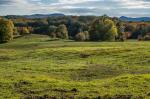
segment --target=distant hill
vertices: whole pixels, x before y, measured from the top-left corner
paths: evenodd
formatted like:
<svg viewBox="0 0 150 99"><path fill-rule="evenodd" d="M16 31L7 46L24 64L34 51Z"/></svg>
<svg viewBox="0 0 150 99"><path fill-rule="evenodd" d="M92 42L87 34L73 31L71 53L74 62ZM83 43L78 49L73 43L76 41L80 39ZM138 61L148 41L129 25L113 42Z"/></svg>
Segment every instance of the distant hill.
<svg viewBox="0 0 150 99"><path fill-rule="evenodd" d="M45 18L53 16L55 17L60 16L66 16L64 14L56 13L54 14L38 14L30 15L26 15L23 17L30 18Z"/></svg>
<svg viewBox="0 0 150 99"><path fill-rule="evenodd" d="M63 14L59 13L56 13L52 14L40 14L26 15L8 15L4 17L9 18L19 18L21 17L26 18L46 18L54 16L54 17L61 16L66 16Z"/></svg>
<svg viewBox="0 0 150 99"><path fill-rule="evenodd" d="M134 18L122 16L121 15L120 19L126 21L136 21L134 22L138 21L136 22L143 21L150 21L150 17L144 17Z"/></svg>

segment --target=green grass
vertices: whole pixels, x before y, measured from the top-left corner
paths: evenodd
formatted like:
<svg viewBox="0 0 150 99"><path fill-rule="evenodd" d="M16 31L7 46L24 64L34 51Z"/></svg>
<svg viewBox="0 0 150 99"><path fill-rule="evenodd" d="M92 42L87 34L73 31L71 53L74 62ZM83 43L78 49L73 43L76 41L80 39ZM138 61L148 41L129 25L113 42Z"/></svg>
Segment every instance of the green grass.
<svg viewBox="0 0 150 99"><path fill-rule="evenodd" d="M40 35L30 35L24 37L18 38L14 40L9 43L0 45L0 99L16 99L20 98L25 99L35 99L44 98L42 99L51 98L76 98L74 99L83 98L91 98L114 99L150 99L150 42L139 42L135 41L119 42L78 42L63 40L51 40L49 37Z"/></svg>

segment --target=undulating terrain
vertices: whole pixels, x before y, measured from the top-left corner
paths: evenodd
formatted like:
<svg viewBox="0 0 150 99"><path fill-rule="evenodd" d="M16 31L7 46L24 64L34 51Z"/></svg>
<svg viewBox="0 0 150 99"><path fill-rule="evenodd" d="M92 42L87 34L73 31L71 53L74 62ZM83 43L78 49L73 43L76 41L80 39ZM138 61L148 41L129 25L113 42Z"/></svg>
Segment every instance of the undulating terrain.
<svg viewBox="0 0 150 99"><path fill-rule="evenodd" d="M49 37L41 35L29 35L27 36L21 37L14 40L9 43L4 44L0 44L0 99L19 99L17 98L26 99L58 99L62 98L67 99L85 98L86 99L90 98L101 99L99 98L106 99L150 99L150 42L142 41L136 41L132 40L124 42L76 42L69 40L60 40L50 39Z"/></svg>

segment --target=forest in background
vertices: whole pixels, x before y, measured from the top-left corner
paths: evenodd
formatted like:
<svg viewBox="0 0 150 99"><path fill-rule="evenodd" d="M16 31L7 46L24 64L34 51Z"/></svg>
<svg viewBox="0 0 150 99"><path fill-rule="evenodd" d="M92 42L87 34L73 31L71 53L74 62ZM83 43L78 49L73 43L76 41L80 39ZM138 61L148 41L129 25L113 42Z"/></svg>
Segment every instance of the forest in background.
<svg viewBox="0 0 150 99"><path fill-rule="evenodd" d="M150 40L150 22L141 22L123 21L116 17L110 17L106 15L102 15L104 16L54 16L46 18L29 18L10 16L6 16L1 18L0 23L0 42L6 42L13 39L14 38L29 34L41 34L48 35L52 38L59 39L69 39L79 41L124 41L128 39L148 40Z"/></svg>

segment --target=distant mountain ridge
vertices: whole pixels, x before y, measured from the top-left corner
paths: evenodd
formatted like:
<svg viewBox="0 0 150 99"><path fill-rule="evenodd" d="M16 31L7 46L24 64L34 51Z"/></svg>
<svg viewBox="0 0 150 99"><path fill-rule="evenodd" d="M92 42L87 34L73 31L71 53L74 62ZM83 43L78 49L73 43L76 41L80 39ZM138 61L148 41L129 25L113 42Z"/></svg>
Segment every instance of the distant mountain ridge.
<svg viewBox="0 0 150 99"><path fill-rule="evenodd" d="M52 14L39 14L25 15L10 15L4 16L2 17L9 18L31 18L29 19L38 18L44 18L53 17L66 16L65 14L59 13L54 13ZM132 21L136 22L145 21L150 21L150 17L141 17L135 18L123 16L122 16L118 19L125 21Z"/></svg>
<svg viewBox="0 0 150 99"><path fill-rule="evenodd" d="M150 21L150 17L144 17L134 18L123 16L121 16L120 19L124 21L136 21L134 22L138 21L136 22L145 21Z"/></svg>
<svg viewBox="0 0 150 99"><path fill-rule="evenodd" d="M12 17L13 18L17 18L21 17L26 18L32 18L30 19L35 18L46 18L54 16L54 17L61 16L66 16L64 14L58 13L55 13L51 14L40 14L26 15L8 15L4 17L11 18Z"/></svg>
<svg viewBox="0 0 150 99"><path fill-rule="evenodd" d="M36 14L30 15L26 15L23 17L30 18L45 18L53 16L55 17L60 16L66 16L63 14L59 13L55 13L53 14Z"/></svg>

